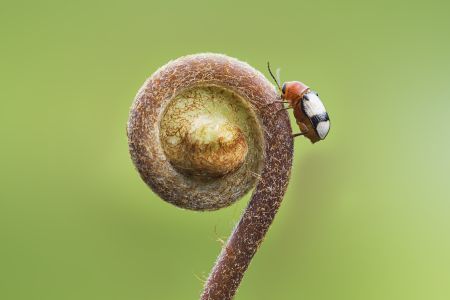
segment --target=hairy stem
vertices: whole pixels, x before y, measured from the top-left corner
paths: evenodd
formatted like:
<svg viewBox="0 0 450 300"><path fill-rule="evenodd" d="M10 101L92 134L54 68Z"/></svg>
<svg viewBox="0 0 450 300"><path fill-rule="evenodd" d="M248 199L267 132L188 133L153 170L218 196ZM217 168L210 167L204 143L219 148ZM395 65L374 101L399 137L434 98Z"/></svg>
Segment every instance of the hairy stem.
<svg viewBox="0 0 450 300"><path fill-rule="evenodd" d="M272 222L283 198L288 182L292 163L293 143L287 111L276 113L282 106L277 101L278 96L273 86L261 73L247 64L221 54L204 53L183 57L170 62L158 70L146 81L137 94L130 111L127 132L131 157L142 178L163 200L182 208L203 211L220 209L233 203L256 185L252 198L227 243L222 250L210 275L201 298L216 300L232 299L250 263Z"/></svg>
<svg viewBox="0 0 450 300"><path fill-rule="evenodd" d="M201 300L221 300L232 299L252 259L262 242L264 237L273 221L283 198L289 179L292 161L293 144L291 134L291 129L286 117L277 119L262 113L265 127L265 140L266 144L265 165L259 182L245 211L220 254L207 281L201 296Z"/></svg>

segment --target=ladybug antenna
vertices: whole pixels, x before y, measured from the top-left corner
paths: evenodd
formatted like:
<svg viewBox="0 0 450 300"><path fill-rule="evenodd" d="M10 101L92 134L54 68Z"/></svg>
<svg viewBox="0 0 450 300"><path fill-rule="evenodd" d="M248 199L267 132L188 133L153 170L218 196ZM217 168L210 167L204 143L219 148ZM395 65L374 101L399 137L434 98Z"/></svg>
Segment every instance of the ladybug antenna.
<svg viewBox="0 0 450 300"><path fill-rule="evenodd" d="M280 85L278 81L273 74L270 67L270 63L268 61L267 64L268 70L270 74L277 86L280 92L281 92L281 89Z"/></svg>

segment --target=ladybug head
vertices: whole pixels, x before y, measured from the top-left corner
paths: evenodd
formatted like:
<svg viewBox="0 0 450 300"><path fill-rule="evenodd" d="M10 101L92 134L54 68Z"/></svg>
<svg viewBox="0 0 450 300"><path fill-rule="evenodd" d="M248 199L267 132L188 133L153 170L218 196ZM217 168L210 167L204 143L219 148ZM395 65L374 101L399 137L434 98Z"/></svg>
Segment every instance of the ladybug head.
<svg viewBox="0 0 450 300"><path fill-rule="evenodd" d="M281 86L280 87L279 80L274 75L271 71L269 61L268 64L268 70L270 74L277 86L281 93L281 98L289 101L293 101L297 100L303 96L309 89L307 86L302 83L298 81L286 82ZM276 75L279 75L278 71Z"/></svg>
<svg viewBox="0 0 450 300"><path fill-rule="evenodd" d="M302 83L298 81L294 81L290 82L286 82L282 85L281 92L281 96L283 99L290 100L296 100L302 97L305 93L309 91L309 87Z"/></svg>

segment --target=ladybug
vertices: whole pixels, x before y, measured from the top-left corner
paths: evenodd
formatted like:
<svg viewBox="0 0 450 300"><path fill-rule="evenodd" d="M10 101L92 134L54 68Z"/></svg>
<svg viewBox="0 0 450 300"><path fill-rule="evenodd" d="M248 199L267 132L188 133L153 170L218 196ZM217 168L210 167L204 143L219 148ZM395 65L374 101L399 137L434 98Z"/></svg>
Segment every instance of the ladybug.
<svg viewBox="0 0 450 300"><path fill-rule="evenodd" d="M271 76L274 80L278 88L281 93L280 97L281 101L275 101L272 103L286 103L290 106L282 109L293 109L295 118L301 132L293 135L293 137L302 136L308 137L312 144L324 139L325 139L330 129L330 120L325 108L317 93L301 82L297 81L285 82L281 87L278 81L273 74L268 63L268 69Z"/></svg>

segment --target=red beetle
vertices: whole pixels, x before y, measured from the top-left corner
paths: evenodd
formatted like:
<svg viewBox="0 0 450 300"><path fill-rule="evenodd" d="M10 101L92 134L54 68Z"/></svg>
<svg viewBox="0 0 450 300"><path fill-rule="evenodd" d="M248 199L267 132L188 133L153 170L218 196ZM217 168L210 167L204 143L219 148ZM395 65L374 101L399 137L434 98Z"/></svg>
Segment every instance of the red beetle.
<svg viewBox="0 0 450 300"><path fill-rule="evenodd" d="M313 91L307 86L301 82L297 81L285 82L281 87L278 81L273 74L268 63L268 69L271 76L274 80L281 94L281 101L274 101L274 103L288 103L289 107L283 109L288 109L293 108L296 121L300 129L301 133L293 134L293 137L303 135L309 139L313 143L325 139L330 129L330 120L325 108L319 97L317 92Z"/></svg>

